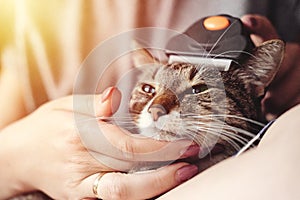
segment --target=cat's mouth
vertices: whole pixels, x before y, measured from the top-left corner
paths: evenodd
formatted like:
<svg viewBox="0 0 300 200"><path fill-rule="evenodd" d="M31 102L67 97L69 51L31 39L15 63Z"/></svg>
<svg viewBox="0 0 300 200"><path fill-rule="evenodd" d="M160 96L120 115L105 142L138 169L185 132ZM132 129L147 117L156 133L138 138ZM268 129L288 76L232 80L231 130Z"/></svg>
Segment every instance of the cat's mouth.
<svg viewBox="0 0 300 200"><path fill-rule="evenodd" d="M176 120L176 127L174 124L175 122L172 123L172 121L169 115L164 115L166 116L162 116L157 120L155 121L151 119L148 122L146 126L145 120L144 123L139 127L140 131L140 134L149 137L159 140L173 141L175 140L184 139L188 139L179 133L181 128L180 124L178 124L178 120Z"/></svg>
<svg viewBox="0 0 300 200"><path fill-rule="evenodd" d="M153 125L149 127L143 128L140 129L140 134L154 139L159 140L172 141L182 139L188 139L186 138L181 136L176 133L172 132L167 130L161 129Z"/></svg>

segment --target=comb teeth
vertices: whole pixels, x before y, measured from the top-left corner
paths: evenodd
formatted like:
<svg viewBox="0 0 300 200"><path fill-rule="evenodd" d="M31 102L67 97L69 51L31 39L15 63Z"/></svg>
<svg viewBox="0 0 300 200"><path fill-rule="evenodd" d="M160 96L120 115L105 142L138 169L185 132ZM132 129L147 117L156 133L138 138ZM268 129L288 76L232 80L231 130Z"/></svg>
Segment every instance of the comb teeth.
<svg viewBox="0 0 300 200"><path fill-rule="evenodd" d="M179 62L183 62L188 63L201 65L199 64L207 64L217 68L218 70L223 71L228 71L232 62L232 60L228 59L223 59L217 58L219 59L212 58L208 58L192 56L186 56L170 55L169 58L169 63Z"/></svg>

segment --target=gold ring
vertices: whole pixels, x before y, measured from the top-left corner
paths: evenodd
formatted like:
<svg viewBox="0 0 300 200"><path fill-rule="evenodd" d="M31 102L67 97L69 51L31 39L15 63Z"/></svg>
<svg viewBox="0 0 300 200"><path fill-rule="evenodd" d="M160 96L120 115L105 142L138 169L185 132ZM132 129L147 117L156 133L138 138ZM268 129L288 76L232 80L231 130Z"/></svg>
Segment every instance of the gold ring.
<svg viewBox="0 0 300 200"><path fill-rule="evenodd" d="M93 192L96 198L101 199L98 193L98 187L100 180L103 175L104 174L100 173L99 174L95 180L93 184Z"/></svg>

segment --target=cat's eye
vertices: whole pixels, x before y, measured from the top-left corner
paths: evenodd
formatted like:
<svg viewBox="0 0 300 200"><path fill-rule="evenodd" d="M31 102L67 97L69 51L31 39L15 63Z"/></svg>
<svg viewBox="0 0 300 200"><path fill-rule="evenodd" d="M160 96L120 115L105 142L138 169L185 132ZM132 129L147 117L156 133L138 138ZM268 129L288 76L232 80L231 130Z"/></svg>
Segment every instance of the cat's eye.
<svg viewBox="0 0 300 200"><path fill-rule="evenodd" d="M199 85L192 86L192 92L193 94L197 94L205 91L209 89L208 88L207 85L203 84L199 84Z"/></svg>
<svg viewBox="0 0 300 200"><path fill-rule="evenodd" d="M145 84L142 86L142 90L147 93L152 94L156 93L155 92L155 88L152 86L148 84Z"/></svg>

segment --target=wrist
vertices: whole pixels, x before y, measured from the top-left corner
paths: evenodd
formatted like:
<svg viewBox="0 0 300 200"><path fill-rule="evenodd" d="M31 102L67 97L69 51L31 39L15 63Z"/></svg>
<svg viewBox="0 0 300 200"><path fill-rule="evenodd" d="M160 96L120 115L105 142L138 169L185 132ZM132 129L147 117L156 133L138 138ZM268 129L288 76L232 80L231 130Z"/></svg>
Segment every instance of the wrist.
<svg viewBox="0 0 300 200"><path fill-rule="evenodd" d="M0 189L1 187L0 199L4 199L23 193L31 191L33 189L27 181L29 180L25 178L28 169L24 163L23 156L26 155L26 143L21 136L22 134L18 132L17 127L13 124L5 128L0 131L0 143L1 141L0 150L0 171L5 173L0 173Z"/></svg>

